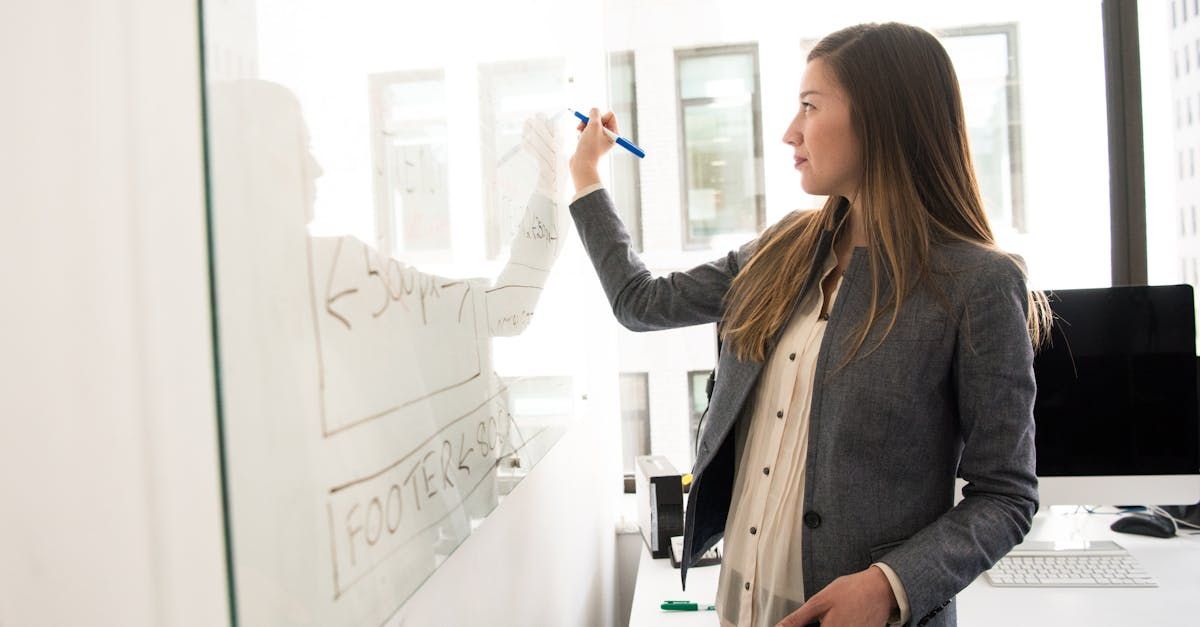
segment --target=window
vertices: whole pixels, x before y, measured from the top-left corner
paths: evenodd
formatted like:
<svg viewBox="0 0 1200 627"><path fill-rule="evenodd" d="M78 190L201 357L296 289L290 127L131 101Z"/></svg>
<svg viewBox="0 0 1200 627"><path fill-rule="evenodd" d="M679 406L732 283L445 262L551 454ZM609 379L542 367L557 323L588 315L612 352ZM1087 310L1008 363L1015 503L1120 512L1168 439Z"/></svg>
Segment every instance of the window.
<svg viewBox="0 0 1200 627"><path fill-rule="evenodd" d="M1174 30L1167 27L1168 20L1175 27L1177 6L1164 3L1137 3L1139 33L1140 79L1144 149L1146 249L1146 261L1148 284L1198 283L1197 258L1200 254L1200 218L1197 207L1200 203L1200 189L1193 180L1196 175L1194 125L1200 125L1200 93L1194 93L1189 81L1170 79L1179 75L1177 54L1184 54L1188 68L1195 52L1196 69L1200 71L1200 42L1184 29ZM1181 109L1186 107L1186 124L1173 125L1161 119L1166 98L1178 102ZM1177 227L1180 236L1175 246L1161 245ZM1179 13L1187 17L1189 2L1179 2ZM1178 207L1178 228L1170 212L1170 207ZM1174 172L1171 166L1171 154L1175 156ZM1171 12L1170 21L1165 14L1168 8ZM1192 14L1196 16L1194 0ZM1169 63L1166 55L1173 55Z"/></svg>
<svg viewBox="0 0 1200 627"><path fill-rule="evenodd" d="M993 225L1009 225L1018 232L1025 231L1020 103L1016 24L942 30L942 41L953 62L961 87L973 161L985 208Z"/></svg>
<svg viewBox="0 0 1200 627"><path fill-rule="evenodd" d="M486 241L488 258L495 258L506 252L526 207L528 190L532 188L537 175L537 164L523 156L520 147L525 120L539 112L544 113L548 103L565 102L567 81L564 62L559 58L533 61L502 62L480 66L480 103L488 103L481 107L481 153L487 228Z"/></svg>
<svg viewBox="0 0 1200 627"><path fill-rule="evenodd" d="M444 251L450 248L450 234L447 167L446 97L442 71L375 74L370 77L371 133L374 162L376 221L384 253L407 257L433 251Z"/></svg>
<svg viewBox="0 0 1200 627"><path fill-rule="evenodd" d="M638 159L626 154L617 154L611 160L613 172L611 190L614 202L631 237L635 250L642 252L641 195L640 164ZM636 76L633 52L611 53L609 68L611 107L618 121L622 135L637 145L638 121L637 117Z"/></svg>
<svg viewBox="0 0 1200 627"><path fill-rule="evenodd" d="M765 208L763 190L761 114L757 44L676 51L676 71L681 139L684 247L689 248L705 247L716 236L738 235L748 238L763 228Z"/></svg>
<svg viewBox="0 0 1200 627"><path fill-rule="evenodd" d="M708 405L708 398L707 385L711 371L707 370L688 371L689 418L690 450L694 459L697 451L701 422Z"/></svg>
<svg viewBox="0 0 1200 627"><path fill-rule="evenodd" d="M635 474L635 457L650 454L651 449L650 438L650 425L648 383L648 373L620 373L620 396L622 443L622 465L625 475Z"/></svg>

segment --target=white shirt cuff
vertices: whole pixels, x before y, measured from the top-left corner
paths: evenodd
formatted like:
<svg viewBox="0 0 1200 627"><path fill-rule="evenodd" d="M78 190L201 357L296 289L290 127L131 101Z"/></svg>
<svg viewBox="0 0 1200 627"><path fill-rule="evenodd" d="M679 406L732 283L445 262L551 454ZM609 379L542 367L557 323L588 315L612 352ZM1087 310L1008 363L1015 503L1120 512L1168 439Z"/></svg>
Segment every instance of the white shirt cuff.
<svg viewBox="0 0 1200 627"><path fill-rule="evenodd" d="M878 567L884 574L888 580L898 604L898 610L892 612L888 620L889 627L903 625L909 621L910 617L910 607L905 589L897 574L893 571L891 567L881 562L877 562L871 565Z"/></svg>
<svg viewBox="0 0 1200 627"><path fill-rule="evenodd" d="M581 198L595 191L603 188L603 183L594 183L596 184L589 185L577 191L575 195L571 198L570 204L572 204Z"/></svg>

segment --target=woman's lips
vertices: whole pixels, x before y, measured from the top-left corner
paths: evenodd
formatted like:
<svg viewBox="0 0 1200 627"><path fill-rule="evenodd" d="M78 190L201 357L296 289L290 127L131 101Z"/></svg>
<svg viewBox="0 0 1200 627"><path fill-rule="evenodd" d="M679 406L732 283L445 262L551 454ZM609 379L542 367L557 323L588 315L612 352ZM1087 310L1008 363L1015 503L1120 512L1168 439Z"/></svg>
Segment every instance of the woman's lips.
<svg viewBox="0 0 1200 627"><path fill-rule="evenodd" d="M809 159L796 157L793 162L795 162L794 167L798 169L809 161L807 160Z"/></svg>

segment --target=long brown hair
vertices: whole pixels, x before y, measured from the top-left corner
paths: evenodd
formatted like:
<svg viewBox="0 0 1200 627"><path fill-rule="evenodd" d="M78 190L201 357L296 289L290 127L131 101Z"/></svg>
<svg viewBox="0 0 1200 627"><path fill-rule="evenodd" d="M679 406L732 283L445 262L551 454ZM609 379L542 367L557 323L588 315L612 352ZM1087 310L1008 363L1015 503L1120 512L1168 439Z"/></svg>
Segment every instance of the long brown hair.
<svg viewBox="0 0 1200 627"><path fill-rule="evenodd" d="M874 322L891 314L882 338L892 329L905 298L930 270L931 244L941 241L967 241L995 250L995 241L982 204L971 160L959 86L950 58L938 40L926 31L903 23L854 25L826 36L810 52L806 61L821 60L849 97L851 124L861 144L863 176L856 201L865 231L872 286L870 309L850 355L859 352ZM790 214L760 236L755 253L733 282L726 298L726 313L722 333L741 360L764 361L776 332L785 324L808 273L783 269L811 269L823 231L839 229L838 208L848 200L831 195L820 210ZM1040 346L1047 333L1050 317L1044 294L1030 291L1027 321L1033 346Z"/></svg>

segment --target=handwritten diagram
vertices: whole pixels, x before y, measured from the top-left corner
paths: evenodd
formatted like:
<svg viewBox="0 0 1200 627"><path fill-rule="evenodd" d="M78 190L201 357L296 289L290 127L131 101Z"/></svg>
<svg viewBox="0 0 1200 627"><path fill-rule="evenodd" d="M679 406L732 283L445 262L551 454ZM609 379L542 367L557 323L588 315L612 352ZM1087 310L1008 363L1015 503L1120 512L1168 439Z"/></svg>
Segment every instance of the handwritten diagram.
<svg viewBox="0 0 1200 627"><path fill-rule="evenodd" d="M323 435L327 437L390 414L421 400L453 389L480 376L481 370L476 314L471 302L473 283L465 280L451 280L422 273L392 258L384 257L363 242L347 237L311 238L311 262L316 273L311 283L320 361Z"/></svg>
<svg viewBox="0 0 1200 627"><path fill-rule="evenodd" d="M570 408L547 408L569 394L569 378L561 372L496 372L493 337L521 335L532 323L565 233L560 213L555 132L544 121L530 120L519 157L521 168L536 164L537 181L512 190L525 196L508 253L494 274L476 277L481 251L466 251L461 275L439 277L349 235L314 236L316 179L321 175L296 95L282 85L252 79L210 87L214 284L216 295L225 460L239 621L246 624L377 624L407 600L547 449ZM567 379L566 391L546 389L537 377Z"/></svg>
<svg viewBox="0 0 1200 627"><path fill-rule="evenodd" d="M489 485L494 467L511 448L507 446L511 417L501 397L494 397L459 418L400 459L375 473L330 488L328 502L330 534L334 558L335 595L339 595L397 552L402 551L424 532L443 524L451 515L460 514L459 505L469 500L481 486Z"/></svg>
<svg viewBox="0 0 1200 627"><path fill-rule="evenodd" d="M524 211L510 242L508 260L495 279L452 279L424 273L349 236L308 238L309 288L319 371L322 437L331 451L355 447L351 433L363 426L394 421L406 424L411 415L425 418L408 426L396 457L375 471L348 478L328 488L325 498L335 600L388 562L388 570L419 572L435 569L437 556L446 554L470 532L470 521L482 519L496 504L498 465L526 442L516 427L502 386L491 368L491 337L518 335L527 328L562 243L558 230L560 206L555 202L558 162L553 130L543 117L528 122L522 146L532 154L539 170L535 191L527 196ZM445 407L472 404L473 408L453 418L443 415Z"/></svg>

